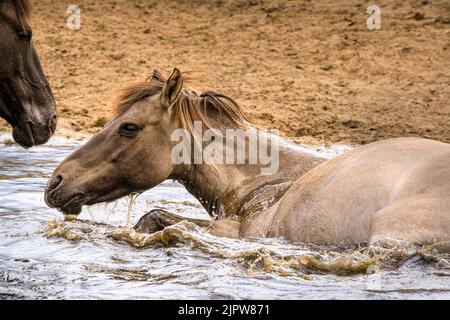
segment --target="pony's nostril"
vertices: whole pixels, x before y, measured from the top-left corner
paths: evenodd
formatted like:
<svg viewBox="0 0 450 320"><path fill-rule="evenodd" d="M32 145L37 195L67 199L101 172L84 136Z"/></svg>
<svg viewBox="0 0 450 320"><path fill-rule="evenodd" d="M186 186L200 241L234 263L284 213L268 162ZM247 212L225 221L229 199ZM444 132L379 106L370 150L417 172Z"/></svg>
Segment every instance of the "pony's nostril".
<svg viewBox="0 0 450 320"><path fill-rule="evenodd" d="M49 182L49 183L47 187L47 191L49 192L53 191L60 185L63 180L63 177L60 175L55 176L57 177L52 178Z"/></svg>

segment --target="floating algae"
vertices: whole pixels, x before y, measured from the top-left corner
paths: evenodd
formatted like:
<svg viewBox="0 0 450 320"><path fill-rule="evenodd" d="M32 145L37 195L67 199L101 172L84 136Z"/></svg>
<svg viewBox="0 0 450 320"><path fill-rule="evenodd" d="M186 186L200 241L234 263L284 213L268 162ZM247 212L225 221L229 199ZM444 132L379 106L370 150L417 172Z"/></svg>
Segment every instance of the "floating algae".
<svg viewBox="0 0 450 320"><path fill-rule="evenodd" d="M73 230L67 226L64 222L57 220L52 220L47 223L46 229L45 227L44 231L44 235L45 237L50 238L57 237L64 238L71 241L78 241L83 240L85 239L85 235L81 232Z"/></svg>
<svg viewBox="0 0 450 320"><path fill-rule="evenodd" d="M157 244L164 245L174 245L178 243L185 243L190 244L192 248L197 248L204 252L209 253L215 256L223 258L227 258L227 256L224 252L217 250L206 242L196 235L201 234L201 228L187 221L181 221L180 223L167 227L161 231L150 234L145 234L139 233L132 229L128 228L112 232L109 236L116 240L125 242L136 248L144 248L153 246Z"/></svg>
<svg viewBox="0 0 450 320"><path fill-rule="evenodd" d="M351 254L341 254L336 257L330 257L323 253L322 260L315 257L313 253L308 254L307 250L298 255L289 254L285 256L263 246L240 249L231 243L237 240L214 237L204 232L200 228L191 222L183 221L152 234L141 234L132 229L125 229L113 232L109 235L114 239L125 242L136 248L143 248L161 245L187 244L193 249L201 251L217 258L233 260L246 267L248 275L254 275L260 272L274 272L280 275L285 276L316 270L341 275L365 274L369 266L378 265L384 255L372 255L368 253L362 254L358 252Z"/></svg>
<svg viewBox="0 0 450 320"><path fill-rule="evenodd" d="M403 250L401 248L385 249L363 247L358 249L321 246L319 252L317 247L293 245L286 244L286 253L281 253L273 249L270 244L263 246L250 245L246 248L242 246L242 240L219 238L206 233L199 227L192 223L183 221L152 234L141 234L132 229L123 229L109 234L113 239L125 242L136 248L146 248L158 245L164 246L182 244L188 245L192 248L217 258L232 260L245 267L248 275L254 275L260 272L273 272L283 276L295 275L302 279L311 279L306 273L318 272L347 276L370 273L383 268L397 268L414 256L420 256L425 261L433 261L443 265L449 260L440 258L433 254L428 258L422 249L415 248L413 252L409 246ZM296 247L295 254L290 250Z"/></svg>
<svg viewBox="0 0 450 320"><path fill-rule="evenodd" d="M195 203L192 201L183 200L185 201L180 201L166 200L162 199L154 202L156 203L154 204L160 205L166 207L169 205L172 205L183 208L184 207L202 208L201 204L197 203Z"/></svg>
<svg viewBox="0 0 450 320"><path fill-rule="evenodd" d="M425 261L433 263L438 267L444 269L450 269L450 242L440 242L442 243L437 243L423 247L417 251L417 254Z"/></svg>
<svg viewBox="0 0 450 320"><path fill-rule="evenodd" d="M5 146L11 146L15 145L15 141L11 139L7 139L2 142Z"/></svg>
<svg viewBox="0 0 450 320"><path fill-rule="evenodd" d="M382 256L369 257L365 256L359 257L359 259L353 254L343 254L343 255L329 261L322 261L314 257L310 256L303 256L298 259L298 264L294 262L290 264L292 267L297 268L300 266L327 272L334 273L338 275L352 275L357 274L366 273L369 267L376 266L378 265Z"/></svg>
<svg viewBox="0 0 450 320"><path fill-rule="evenodd" d="M136 232L133 228L126 228L121 230L113 231L108 236L117 241L125 242L136 248L144 248L156 245L162 243L161 231L151 234L144 234Z"/></svg>
<svg viewBox="0 0 450 320"><path fill-rule="evenodd" d="M63 238L70 241L76 241L86 240L90 241L97 237L99 239L105 238L112 227L105 224L90 221L76 220L72 221L50 220L44 228L43 235L48 238Z"/></svg>
<svg viewBox="0 0 450 320"><path fill-rule="evenodd" d="M68 214L64 215L64 221L73 221L77 220L78 216L77 215L73 215Z"/></svg>
<svg viewBox="0 0 450 320"><path fill-rule="evenodd" d="M450 257L448 251L448 245L416 246L411 245L405 248L351 247L321 246L290 244L279 239L263 239L250 241L216 237L207 233L200 227L187 221L183 221L152 234L142 234L131 228L121 228L104 224L92 222L79 220L69 225L61 221L52 220L48 224L44 232L45 237L60 237L73 241L101 239L107 238L126 243L137 249L148 249L171 246L175 247L187 245L193 250L197 250L212 258L225 259L243 267L247 272L248 277L264 273L274 273L284 277L293 275L299 279L310 279L310 274L315 273L324 274L328 273L343 276L350 276L360 274L371 274L374 270L387 269L396 269L414 257L418 257L423 261L431 263L441 268L449 268Z"/></svg>

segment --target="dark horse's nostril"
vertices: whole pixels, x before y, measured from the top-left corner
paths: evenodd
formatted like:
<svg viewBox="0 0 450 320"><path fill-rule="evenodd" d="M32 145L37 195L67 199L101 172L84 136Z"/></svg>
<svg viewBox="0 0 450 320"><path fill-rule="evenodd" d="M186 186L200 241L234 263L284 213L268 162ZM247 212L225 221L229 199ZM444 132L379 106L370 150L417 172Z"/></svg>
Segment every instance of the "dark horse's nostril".
<svg viewBox="0 0 450 320"><path fill-rule="evenodd" d="M57 177L52 178L49 182L47 187L47 191L50 192L54 191L61 183L63 179L64 178L60 175L55 176Z"/></svg>
<svg viewBox="0 0 450 320"><path fill-rule="evenodd" d="M48 129L51 135L55 132L57 124L57 117L55 114L50 121L48 125Z"/></svg>

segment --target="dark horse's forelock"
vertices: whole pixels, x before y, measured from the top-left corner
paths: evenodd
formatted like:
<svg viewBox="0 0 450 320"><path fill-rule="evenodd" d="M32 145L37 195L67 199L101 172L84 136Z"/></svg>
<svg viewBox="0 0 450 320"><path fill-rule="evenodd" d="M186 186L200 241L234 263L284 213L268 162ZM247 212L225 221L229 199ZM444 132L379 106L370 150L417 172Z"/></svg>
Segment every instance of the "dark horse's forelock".
<svg viewBox="0 0 450 320"><path fill-rule="evenodd" d="M194 121L201 121L206 127L213 128L212 120L209 115L211 111L215 112L226 117L234 125L239 128L244 128L248 127L249 122L240 106L232 99L222 94L208 91L199 95L192 91L182 90L178 99L171 107L175 118L179 123L181 127L193 133L194 129ZM148 97L161 93L164 85L167 80L158 72L154 72L146 81L127 84L123 88L119 90L113 104L115 113L117 115L124 113L136 103Z"/></svg>

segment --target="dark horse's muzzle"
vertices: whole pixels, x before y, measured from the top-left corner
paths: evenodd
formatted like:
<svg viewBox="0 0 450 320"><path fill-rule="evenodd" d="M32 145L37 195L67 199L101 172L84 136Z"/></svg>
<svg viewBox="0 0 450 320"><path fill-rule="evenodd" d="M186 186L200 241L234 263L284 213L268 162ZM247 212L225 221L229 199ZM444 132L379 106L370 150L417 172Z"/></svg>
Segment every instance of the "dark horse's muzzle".
<svg viewBox="0 0 450 320"><path fill-rule="evenodd" d="M13 125L13 137L16 142L23 147L28 148L38 145L45 144L55 132L57 122L57 118L56 114L53 114L48 121L41 121L34 119L27 119L20 121L17 125Z"/></svg>
<svg viewBox="0 0 450 320"><path fill-rule="evenodd" d="M0 91L0 116L6 120L11 126L13 130L12 134L15 141L23 147L28 148L46 143L54 133L56 129L57 121L56 108L52 93L48 87L44 86L36 89L33 97L29 98L16 94L27 90L22 89L15 92L8 87L4 82Z"/></svg>

